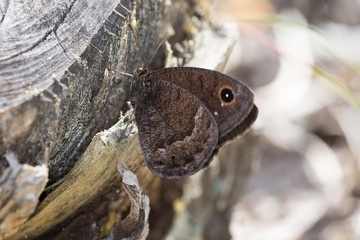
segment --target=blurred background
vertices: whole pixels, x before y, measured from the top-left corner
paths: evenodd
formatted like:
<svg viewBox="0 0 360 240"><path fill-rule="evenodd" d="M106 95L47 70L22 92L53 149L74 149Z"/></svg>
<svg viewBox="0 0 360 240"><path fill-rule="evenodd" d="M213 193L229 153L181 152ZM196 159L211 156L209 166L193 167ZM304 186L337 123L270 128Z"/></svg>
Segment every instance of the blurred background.
<svg viewBox="0 0 360 240"><path fill-rule="evenodd" d="M359 68L360 44L360 0L324 0L318 1L302 0L288 1L278 0L268 1L264 0L244 1L219 0L214 3L214 16L226 17L237 22L242 37L234 51L227 68L228 74L249 84L254 90L256 97L255 101L261 111L254 131L262 136L261 160L249 178L248 183L239 202L234 205L230 228L233 239L360 239L360 219L359 196L360 124L359 100L360 86Z"/></svg>
<svg viewBox="0 0 360 240"><path fill-rule="evenodd" d="M256 103L260 112L252 131L231 146L227 146L219 154L220 160L214 160L211 167L202 176L196 175L188 182L183 195L173 205L177 215L166 239L197 239L201 235L203 239L256 239L285 240L290 239L316 240L360 239L360 176L359 172L360 150L360 76L360 0L218 0L209 5L211 21L234 21L240 37L229 59L225 73L244 82L254 90ZM209 4L207 0L198 4Z"/></svg>

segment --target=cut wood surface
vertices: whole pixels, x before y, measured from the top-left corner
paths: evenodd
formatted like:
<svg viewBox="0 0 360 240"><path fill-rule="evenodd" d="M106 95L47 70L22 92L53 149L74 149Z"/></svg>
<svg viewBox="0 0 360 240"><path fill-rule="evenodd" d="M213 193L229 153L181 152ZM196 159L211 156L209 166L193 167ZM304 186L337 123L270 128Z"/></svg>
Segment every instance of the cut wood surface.
<svg viewBox="0 0 360 240"><path fill-rule="evenodd" d="M153 54L164 30L164 26L166 21L162 22L164 7L161 1L139 1L137 5L130 1L92 1L77 1L73 2L55 1L31 1L12 1L5 8L1 6L4 13L1 20L0 43L0 128L1 143L0 154L2 156L7 152L14 152L22 163L37 165L41 163L44 150L41 145L41 140L49 150L49 173L50 183L57 181L69 171L96 133L108 128L117 121L121 110L127 108L128 93L130 78L106 69L105 65L123 72L133 73L142 61L139 49L127 24L132 20L137 22L136 31L141 46L147 56ZM8 164L3 157L0 162L2 168Z"/></svg>

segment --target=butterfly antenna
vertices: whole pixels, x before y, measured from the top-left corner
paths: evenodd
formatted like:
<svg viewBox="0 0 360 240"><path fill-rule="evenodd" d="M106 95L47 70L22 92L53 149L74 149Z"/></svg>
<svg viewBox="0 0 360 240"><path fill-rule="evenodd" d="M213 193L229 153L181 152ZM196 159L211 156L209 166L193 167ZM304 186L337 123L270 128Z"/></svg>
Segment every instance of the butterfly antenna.
<svg viewBox="0 0 360 240"><path fill-rule="evenodd" d="M136 20L131 16L132 14L133 13L120 2L120 6L130 15L130 19L128 19L129 23L127 25L130 29L133 35L137 45L140 51L141 56L144 63L145 64L146 64L145 55L140 45L138 38L137 38L134 26L136 26Z"/></svg>
<svg viewBox="0 0 360 240"><path fill-rule="evenodd" d="M168 31L166 31L166 32L160 43L157 47L155 51L151 57L149 63L148 61L147 65L151 63L156 54L161 46L163 45L166 40L168 35Z"/></svg>
<svg viewBox="0 0 360 240"><path fill-rule="evenodd" d="M107 65L101 54L101 52L95 45L90 42L90 45L100 53L100 57L103 64L106 68L119 74L120 75L128 76L132 78L134 78L134 75L127 73L119 71Z"/></svg>
<svg viewBox="0 0 360 240"><path fill-rule="evenodd" d="M144 53L141 47L137 37L136 34L136 33L132 25L132 24L129 23L128 26L131 30L135 39L137 45L140 51L142 58L143 61L146 66L147 68L147 66Z"/></svg>

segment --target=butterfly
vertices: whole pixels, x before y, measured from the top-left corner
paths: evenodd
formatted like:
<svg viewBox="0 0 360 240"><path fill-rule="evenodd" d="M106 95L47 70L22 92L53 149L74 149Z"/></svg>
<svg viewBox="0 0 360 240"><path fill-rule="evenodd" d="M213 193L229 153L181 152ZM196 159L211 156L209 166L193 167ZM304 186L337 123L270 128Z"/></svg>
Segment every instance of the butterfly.
<svg viewBox="0 0 360 240"><path fill-rule="evenodd" d="M182 178L193 174L209 164L214 154L216 154L218 148L228 141L243 134L250 128L257 118L258 110L254 102L254 94L246 85L228 76L218 72L206 69L187 67L176 67L156 70L140 69L135 77L135 118L139 133L139 138L142 150L145 156L145 161L150 170L161 177L170 178Z"/></svg>

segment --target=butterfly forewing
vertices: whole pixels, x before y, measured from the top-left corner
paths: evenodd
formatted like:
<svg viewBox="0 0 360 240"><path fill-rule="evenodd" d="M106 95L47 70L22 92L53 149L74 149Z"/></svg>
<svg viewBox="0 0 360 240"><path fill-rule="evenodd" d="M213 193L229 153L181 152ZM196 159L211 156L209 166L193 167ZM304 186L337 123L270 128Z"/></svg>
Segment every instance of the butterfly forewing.
<svg viewBox="0 0 360 240"><path fill-rule="evenodd" d="M224 136L242 122L243 122L254 107L253 99L254 97L252 91L244 84L228 76L215 71L205 69L186 67L180 67L176 68L167 68L151 71L148 76L148 80L159 79L171 82L194 95L203 103L213 116L218 125L220 138ZM251 126L253 122L251 122L249 126Z"/></svg>

